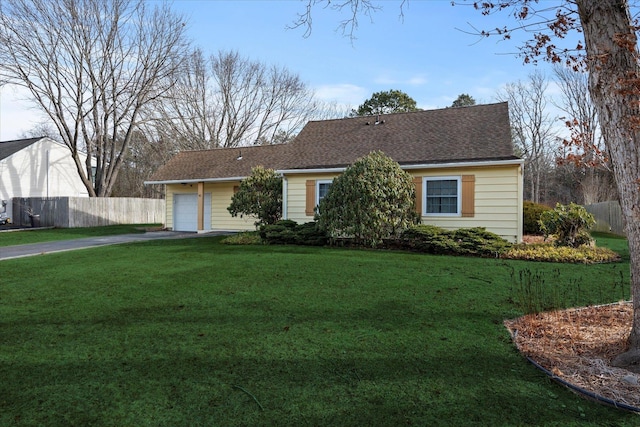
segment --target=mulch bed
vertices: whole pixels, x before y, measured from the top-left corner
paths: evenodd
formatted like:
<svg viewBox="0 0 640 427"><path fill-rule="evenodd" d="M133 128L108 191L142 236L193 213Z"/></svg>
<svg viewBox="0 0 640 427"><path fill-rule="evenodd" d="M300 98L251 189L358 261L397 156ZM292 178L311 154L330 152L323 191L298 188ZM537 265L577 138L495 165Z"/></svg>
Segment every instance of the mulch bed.
<svg viewBox="0 0 640 427"><path fill-rule="evenodd" d="M528 315L504 322L520 352L555 377L573 386L617 403L640 409L640 375L610 365L612 359L626 350L626 342L631 328L633 312L631 303L623 302L609 305L571 309Z"/></svg>

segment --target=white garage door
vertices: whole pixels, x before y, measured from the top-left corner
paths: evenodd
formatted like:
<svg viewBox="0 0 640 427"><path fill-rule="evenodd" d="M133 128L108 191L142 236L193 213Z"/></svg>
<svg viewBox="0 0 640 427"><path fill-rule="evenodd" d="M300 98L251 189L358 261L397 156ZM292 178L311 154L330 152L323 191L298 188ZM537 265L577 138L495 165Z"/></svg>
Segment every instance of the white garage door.
<svg viewBox="0 0 640 427"><path fill-rule="evenodd" d="M174 225L173 229L176 231L197 231L197 203L198 197L197 193L190 193L186 194L174 194L174 207L173 211L174 219ZM204 230L211 230L211 193L205 193L204 204Z"/></svg>

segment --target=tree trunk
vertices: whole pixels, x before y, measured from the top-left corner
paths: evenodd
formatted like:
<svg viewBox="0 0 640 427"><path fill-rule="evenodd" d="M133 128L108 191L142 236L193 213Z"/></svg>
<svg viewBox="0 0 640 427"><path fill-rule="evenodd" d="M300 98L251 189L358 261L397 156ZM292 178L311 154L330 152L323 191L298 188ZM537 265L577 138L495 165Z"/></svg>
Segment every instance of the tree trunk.
<svg viewBox="0 0 640 427"><path fill-rule="evenodd" d="M636 371L640 369L640 200L639 195L640 173L640 123L639 119L640 93L638 86L639 76L637 39L634 31L627 1L621 0L576 0L584 34L589 68L589 92L598 112L602 133L611 157L623 217L630 250L631 288L634 312L628 352L615 359L614 364Z"/></svg>

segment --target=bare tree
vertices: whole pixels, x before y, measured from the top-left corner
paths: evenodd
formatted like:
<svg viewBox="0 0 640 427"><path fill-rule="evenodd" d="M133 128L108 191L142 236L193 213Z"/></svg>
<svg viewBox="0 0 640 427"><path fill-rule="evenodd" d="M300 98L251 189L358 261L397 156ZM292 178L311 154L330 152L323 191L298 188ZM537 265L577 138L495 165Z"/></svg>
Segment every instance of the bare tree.
<svg viewBox="0 0 640 427"><path fill-rule="evenodd" d="M561 66L555 66L554 71L555 77L561 92L561 96L556 106L566 113L565 123L570 132L570 137L563 139L563 146L557 159L558 165L573 177L572 181L578 183L582 199L580 203L589 204L609 200L615 191L611 167L599 127L597 111L589 96L588 85L588 75L584 70Z"/></svg>
<svg viewBox="0 0 640 427"><path fill-rule="evenodd" d="M304 84L299 76L284 68L272 66L245 58L236 52L219 52L205 61L202 51L195 49L186 60L188 66L180 70L177 76L177 84L172 87L169 99L155 105L149 113L157 118L153 125L157 135L172 138L178 143L180 149L203 149L286 142L292 138L306 122L321 115L325 105L316 99L313 92Z"/></svg>
<svg viewBox="0 0 640 427"><path fill-rule="evenodd" d="M539 72L530 73L528 82L519 81L508 85L495 96L501 101L507 101L509 105L511 126L515 142L525 161L525 198L537 203L544 201L544 191L552 164L552 145L556 138L553 127L555 119L550 116L546 92L549 83L544 75Z"/></svg>
<svg viewBox="0 0 640 427"><path fill-rule="evenodd" d="M34 138L41 137L47 137L57 141L61 143L60 136L55 128L51 123L47 122L42 122L37 124L29 130L23 131L18 135L19 140L20 139Z"/></svg>
<svg viewBox="0 0 640 427"><path fill-rule="evenodd" d="M140 126L140 110L151 101L162 97L172 83L171 77L179 65L178 53L186 49L184 22L181 17L171 12L167 3L147 8L148 3L143 0L3 0L0 4L0 78L25 88L30 92L31 99L51 120L75 160L78 173L91 196L109 196L135 131ZM84 165L79 156L83 150L87 155Z"/></svg>
<svg viewBox="0 0 640 427"><path fill-rule="evenodd" d="M163 139L155 140L151 140L142 132L135 132L133 136L132 141L125 157L119 174L119 178L113 187L112 196L117 197L129 197L160 198L164 198L164 186L160 185L145 185L144 183L157 169L161 165L165 164L175 152L175 148L174 141Z"/></svg>

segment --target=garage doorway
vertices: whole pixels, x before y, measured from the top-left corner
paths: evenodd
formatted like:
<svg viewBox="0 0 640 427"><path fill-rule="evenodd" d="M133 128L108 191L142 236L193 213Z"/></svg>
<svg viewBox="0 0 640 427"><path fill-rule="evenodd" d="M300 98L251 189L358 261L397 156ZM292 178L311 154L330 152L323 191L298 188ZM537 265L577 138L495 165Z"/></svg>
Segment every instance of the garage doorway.
<svg viewBox="0 0 640 427"><path fill-rule="evenodd" d="M194 232L198 231L197 226L197 217L198 193L183 193L181 194L174 194L173 208L173 229L176 231L190 231ZM204 193L204 230L207 231L211 229L211 193Z"/></svg>

